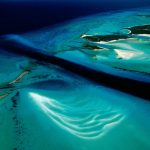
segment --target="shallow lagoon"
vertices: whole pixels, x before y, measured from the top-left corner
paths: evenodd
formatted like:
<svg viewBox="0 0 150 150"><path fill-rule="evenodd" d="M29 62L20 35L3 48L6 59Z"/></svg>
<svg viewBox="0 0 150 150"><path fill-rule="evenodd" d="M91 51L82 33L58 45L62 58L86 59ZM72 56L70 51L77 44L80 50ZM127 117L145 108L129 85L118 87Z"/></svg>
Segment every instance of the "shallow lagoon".
<svg viewBox="0 0 150 150"><path fill-rule="evenodd" d="M0 132L2 136L0 138L0 149L3 150L60 150L97 150L101 149L106 150L120 149L125 150L150 150L150 145L149 141L150 135L150 102L141 98L106 87L88 80L52 64L41 64L34 60L8 53L7 54L4 50L0 57L0 65L1 69L0 74L1 81L0 102ZM65 59L113 74L117 76L123 76L128 78L150 82L149 73L150 57L149 48L149 30L143 29L144 25L150 24L149 9L138 9L123 12L107 13L83 18L68 22L61 25L22 35L21 36L46 52ZM145 30L137 33L134 27L140 26L140 31ZM112 39L113 35L118 35L116 39Z"/></svg>

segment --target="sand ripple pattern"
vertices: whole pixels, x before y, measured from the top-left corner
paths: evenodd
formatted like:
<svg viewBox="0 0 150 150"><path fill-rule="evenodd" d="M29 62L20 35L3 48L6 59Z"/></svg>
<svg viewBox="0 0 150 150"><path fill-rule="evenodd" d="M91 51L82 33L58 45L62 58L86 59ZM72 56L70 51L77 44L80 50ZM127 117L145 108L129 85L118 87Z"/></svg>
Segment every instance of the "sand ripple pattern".
<svg viewBox="0 0 150 150"><path fill-rule="evenodd" d="M96 104L93 101L93 105L85 96L85 99L77 100L78 99L73 99L68 102L63 102L63 103L54 99L40 95L36 93L30 92L29 94L32 98L46 114L50 119L54 121L57 125L74 135L79 138L86 139L95 139L99 138L108 133L108 131L114 127L121 122L124 118L123 114L112 107L112 106Z"/></svg>

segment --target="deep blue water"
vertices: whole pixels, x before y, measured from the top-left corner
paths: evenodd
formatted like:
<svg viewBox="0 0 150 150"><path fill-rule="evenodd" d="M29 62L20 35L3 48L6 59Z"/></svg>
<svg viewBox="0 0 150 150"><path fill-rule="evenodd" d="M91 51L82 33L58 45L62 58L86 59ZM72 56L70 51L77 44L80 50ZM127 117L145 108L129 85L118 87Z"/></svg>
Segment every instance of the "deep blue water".
<svg viewBox="0 0 150 150"><path fill-rule="evenodd" d="M38 1L33 0L29 1L30 0L1 0L0 3L0 34L15 33L25 32L35 30L42 27L60 23L68 20L71 19L92 14L109 11L116 10L131 8L138 7L146 7L150 6L150 1L148 0L78 0L74 1L70 0L36 0Z"/></svg>

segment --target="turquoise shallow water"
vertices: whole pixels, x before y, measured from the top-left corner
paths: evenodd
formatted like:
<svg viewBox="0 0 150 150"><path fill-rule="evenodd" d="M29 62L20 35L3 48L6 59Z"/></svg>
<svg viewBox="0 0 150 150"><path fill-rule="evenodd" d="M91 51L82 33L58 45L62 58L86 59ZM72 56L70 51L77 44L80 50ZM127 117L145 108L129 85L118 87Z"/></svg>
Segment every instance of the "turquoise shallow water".
<svg viewBox="0 0 150 150"><path fill-rule="evenodd" d="M95 83L52 64L41 64L34 60L8 53L3 50L0 56L0 77L1 81L0 88L0 150L61 150L119 150L150 150L150 116L150 102L141 98L136 97L132 95L118 91L112 88L105 87L100 84ZM150 58L149 47L150 49L149 28L144 26L150 24L149 9L138 9L122 12L102 14L79 19L65 23L63 25L45 29L31 33L28 33L21 36L33 43L36 47L40 48L49 53L68 60L118 76L124 76L128 78L150 82L149 74ZM136 30L130 27L138 27Z"/></svg>
<svg viewBox="0 0 150 150"><path fill-rule="evenodd" d="M149 8L145 9L141 9L131 10L123 12L119 11L117 13L113 12L96 15L75 20L57 27L55 27L49 30L47 28L35 33L26 34L25 38L29 39L39 46L39 47L48 52L56 55L63 58L75 61L85 61L83 63L87 62L92 62L92 65L98 63L98 65L103 64L114 67L114 68L125 69L132 71L136 71L140 72L149 73L150 72L149 67L149 47L149 23L150 25ZM135 30L129 30L133 27L139 27ZM143 28L145 24L147 27ZM114 36L121 36L118 38ZM99 40L97 39L99 35ZM137 31L141 30L141 32Z"/></svg>

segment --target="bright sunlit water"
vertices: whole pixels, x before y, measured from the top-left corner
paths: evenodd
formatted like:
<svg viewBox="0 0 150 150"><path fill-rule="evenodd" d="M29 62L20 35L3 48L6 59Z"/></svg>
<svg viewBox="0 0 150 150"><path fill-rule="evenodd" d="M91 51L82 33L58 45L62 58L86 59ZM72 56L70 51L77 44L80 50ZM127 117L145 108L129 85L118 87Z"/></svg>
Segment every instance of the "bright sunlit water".
<svg viewBox="0 0 150 150"><path fill-rule="evenodd" d="M17 56L13 54L9 54L3 51L0 56L0 136L0 150L92 150L150 150L150 102L146 100L94 83L59 67L49 64L40 64L34 60L22 56ZM150 37L150 18L149 9L137 9L123 12L111 13L100 14L71 21L52 28L48 28L38 31L21 35L24 38L28 40L38 47L50 54L87 66L102 70L108 73L113 73L117 75L128 75L130 79L137 75L141 76L140 80L150 81L149 72L150 74Z"/></svg>

